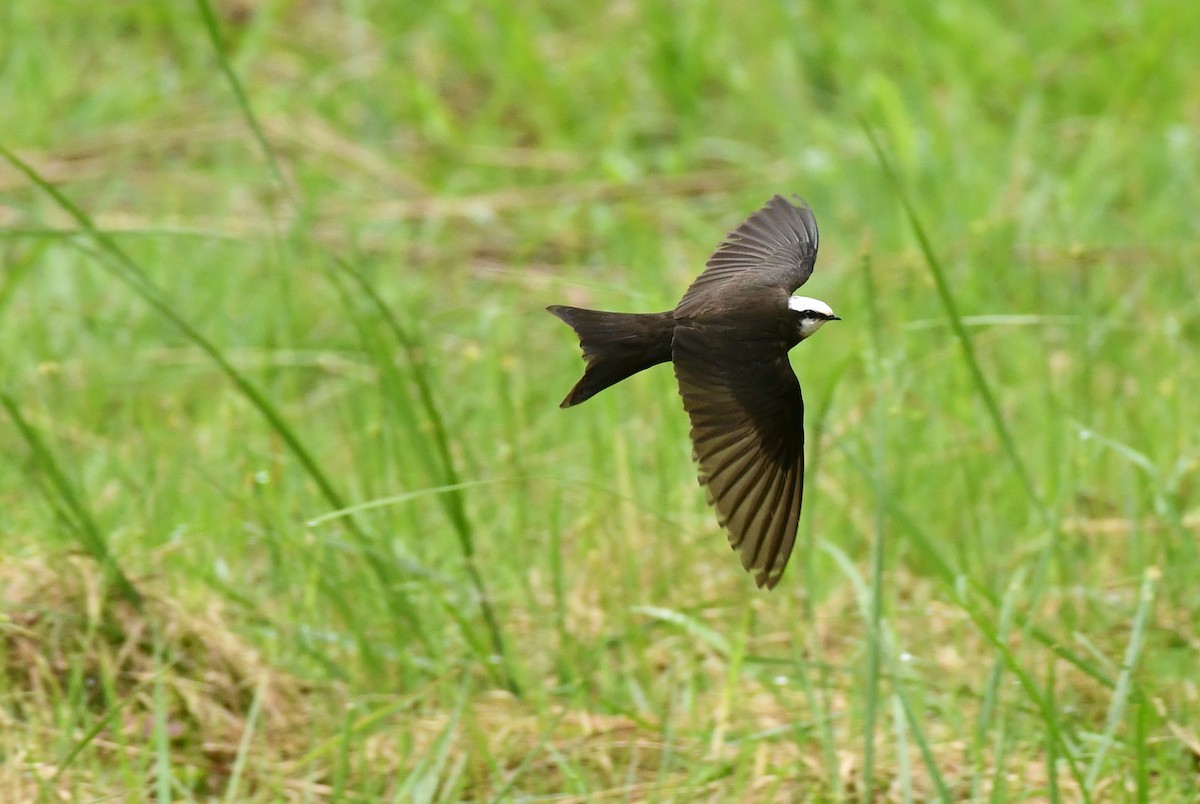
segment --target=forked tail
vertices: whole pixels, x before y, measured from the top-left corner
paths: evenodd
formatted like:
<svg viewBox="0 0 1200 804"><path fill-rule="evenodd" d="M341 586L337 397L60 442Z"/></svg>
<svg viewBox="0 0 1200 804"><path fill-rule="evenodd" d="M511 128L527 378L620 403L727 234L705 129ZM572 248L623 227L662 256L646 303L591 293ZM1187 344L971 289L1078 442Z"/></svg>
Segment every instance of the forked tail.
<svg viewBox="0 0 1200 804"><path fill-rule="evenodd" d="M674 323L672 313L636 314L598 311L554 304L546 309L571 326L579 338L586 364L585 373L563 400L560 407L567 408L585 401L606 388L651 366L670 361Z"/></svg>

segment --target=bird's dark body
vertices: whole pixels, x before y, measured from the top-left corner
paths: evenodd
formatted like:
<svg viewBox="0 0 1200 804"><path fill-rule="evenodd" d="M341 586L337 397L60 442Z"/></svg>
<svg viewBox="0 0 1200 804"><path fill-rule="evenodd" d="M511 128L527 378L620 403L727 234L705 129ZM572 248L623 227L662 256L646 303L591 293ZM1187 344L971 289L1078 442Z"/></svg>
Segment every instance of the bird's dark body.
<svg viewBox="0 0 1200 804"><path fill-rule="evenodd" d="M790 294L812 273L818 245L817 226L810 210L777 196L726 238L673 311L646 314L608 312L554 305L547 309L572 327L578 335L587 365L583 376L562 401L562 408L577 405L617 382L660 363L672 362L692 425L692 437L701 480L746 569L754 573L759 586L775 586L792 550L800 511L803 476L803 403L799 385L788 361L788 351L803 339L804 312L789 307Z"/></svg>
<svg viewBox="0 0 1200 804"><path fill-rule="evenodd" d="M800 341L793 314L787 307L787 295L763 300L760 294L737 294L720 304L695 311L693 315L682 315L675 311L656 313L625 313L594 310L554 304L547 309L577 331L587 366L584 374L559 406L565 408L579 404L618 382L655 365L672 361L676 331L679 327L704 331L710 346L718 350L712 357L720 357L719 351L727 353L718 363L735 366L751 354L757 359L774 359L784 355Z"/></svg>

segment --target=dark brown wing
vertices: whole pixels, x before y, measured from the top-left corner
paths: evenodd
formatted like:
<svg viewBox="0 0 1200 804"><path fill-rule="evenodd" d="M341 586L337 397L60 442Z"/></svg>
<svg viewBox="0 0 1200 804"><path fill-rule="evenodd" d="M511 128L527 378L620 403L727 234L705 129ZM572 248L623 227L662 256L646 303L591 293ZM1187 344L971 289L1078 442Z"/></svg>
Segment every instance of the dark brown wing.
<svg viewBox="0 0 1200 804"><path fill-rule="evenodd" d="M719 300L730 283L775 290L784 295L790 294L806 282L812 273L819 245L817 224L810 208L802 202L797 206L777 194L727 236L708 261L706 269L690 286L676 310L677 315L696 315Z"/></svg>
<svg viewBox="0 0 1200 804"><path fill-rule="evenodd" d="M782 347L757 354L747 353L746 343L730 342L732 334L722 327L690 325L677 326L673 343L673 361L684 405L692 423L691 434L702 483L746 570L753 573L758 586L774 587L778 583L794 544L801 507L804 466L803 404L800 387Z"/></svg>

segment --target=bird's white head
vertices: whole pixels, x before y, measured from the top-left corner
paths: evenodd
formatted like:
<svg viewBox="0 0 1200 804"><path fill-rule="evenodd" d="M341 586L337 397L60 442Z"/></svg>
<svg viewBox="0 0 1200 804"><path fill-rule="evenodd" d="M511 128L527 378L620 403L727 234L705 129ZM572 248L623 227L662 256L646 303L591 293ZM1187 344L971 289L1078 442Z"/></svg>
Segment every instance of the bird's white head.
<svg viewBox="0 0 1200 804"><path fill-rule="evenodd" d="M814 298L802 296L791 296L788 300L788 308L799 315L798 329L801 341L815 333L826 322L832 320L840 320L827 303Z"/></svg>

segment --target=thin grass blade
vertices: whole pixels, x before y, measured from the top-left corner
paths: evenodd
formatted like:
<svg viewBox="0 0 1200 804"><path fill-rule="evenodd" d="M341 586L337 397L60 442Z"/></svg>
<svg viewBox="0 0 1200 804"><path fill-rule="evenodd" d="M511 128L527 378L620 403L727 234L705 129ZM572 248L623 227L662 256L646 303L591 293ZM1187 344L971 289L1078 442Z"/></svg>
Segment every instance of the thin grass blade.
<svg viewBox="0 0 1200 804"><path fill-rule="evenodd" d="M81 547L102 566L122 598L139 608L142 604L142 597L117 563L108 547L107 541L82 495L76 491L50 450L37 432L24 417L15 400L6 392L0 390L0 404L8 413L37 462L39 468L47 477L53 490L54 496L42 485L43 492L55 508L65 507L71 516L67 519L73 527Z"/></svg>
<svg viewBox="0 0 1200 804"><path fill-rule="evenodd" d="M295 431L264 393L233 365L229 358L175 309L135 262L109 234L97 227L91 217L37 171L0 144L0 155L64 210L112 262L101 260L100 264L131 289L209 358L261 415L286 446L332 508L339 510L347 507L346 502ZM399 643L404 644L412 634L428 648L432 646L415 608L396 584L393 569L382 561L370 549L374 541L352 516L343 520L346 528L363 549L375 579L392 615Z"/></svg>

